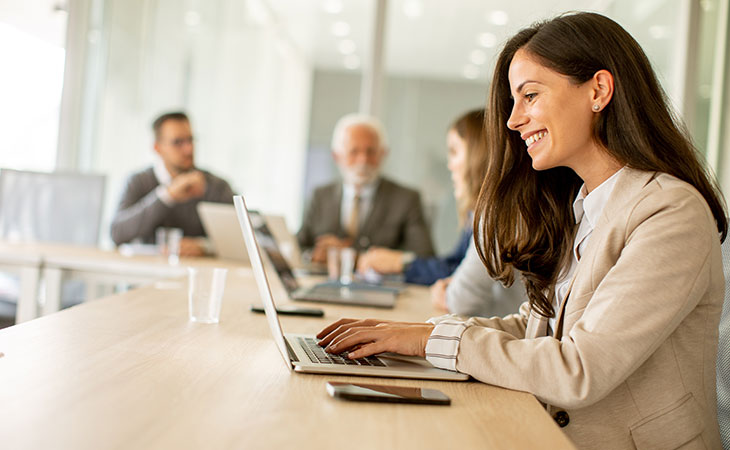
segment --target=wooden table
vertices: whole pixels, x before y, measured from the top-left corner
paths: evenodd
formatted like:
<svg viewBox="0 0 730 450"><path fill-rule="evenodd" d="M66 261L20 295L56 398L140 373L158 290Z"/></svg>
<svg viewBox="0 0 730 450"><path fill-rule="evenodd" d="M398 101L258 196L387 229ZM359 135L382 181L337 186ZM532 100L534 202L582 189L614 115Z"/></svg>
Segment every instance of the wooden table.
<svg viewBox="0 0 730 450"><path fill-rule="evenodd" d="M533 396L474 382L442 382L329 376L293 373L287 369L271 337L265 316L248 312L249 305L259 299L250 271L233 269L228 276L219 325L188 322L185 280L167 281L81 305L0 331L0 426L0 445L3 449L198 448L273 449L286 448L325 449L340 448L369 449L574 448ZM325 390L326 380L355 380L373 383L438 388L452 398L452 406L440 406L352 403L328 397ZM339 316L374 317L419 321L433 315L426 288L408 288L393 311L325 305L326 318L281 317L285 332L314 332ZM276 287L276 298L282 299L282 289Z"/></svg>
<svg viewBox="0 0 730 450"><path fill-rule="evenodd" d="M176 264L170 264L165 256L157 255L124 255L117 251L102 250L97 248L66 245L45 245L44 249L43 266L43 278L45 282L45 301L40 315L52 314L60 309L62 275L68 274L82 279L92 285L100 283L111 285L118 283L127 283L133 285L147 284L160 280L180 277L187 275L187 267L221 267L229 269L243 267L240 262L208 257L182 258Z"/></svg>
<svg viewBox="0 0 730 450"><path fill-rule="evenodd" d="M19 274L21 285L16 317L16 324L55 312L60 310L62 281L63 274L69 274L82 279L91 285L102 283L110 284L125 283L134 285L151 283L158 280L181 277L187 273L187 267L220 267L231 268L242 267L240 262L211 258L181 258L177 264L170 264L164 256L136 255L127 256L112 250L103 250L95 247L53 243L15 243L0 240L0 268ZM38 305L38 293L42 293L43 303Z"/></svg>
<svg viewBox="0 0 730 450"><path fill-rule="evenodd" d="M16 324L37 317L37 306L36 302L42 266L42 254L38 246L34 244L16 244L0 241L0 270L7 271L19 276L20 285L18 302L16 312Z"/></svg>

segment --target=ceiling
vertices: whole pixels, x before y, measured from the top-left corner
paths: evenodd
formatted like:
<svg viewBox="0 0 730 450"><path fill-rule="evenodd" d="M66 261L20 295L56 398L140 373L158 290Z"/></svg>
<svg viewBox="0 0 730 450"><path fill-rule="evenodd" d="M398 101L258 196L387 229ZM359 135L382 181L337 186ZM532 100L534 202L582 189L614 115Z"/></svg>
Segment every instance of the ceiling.
<svg viewBox="0 0 730 450"><path fill-rule="evenodd" d="M617 20L636 37L661 73L671 71L680 11L679 0L386 0L387 6L385 34L385 69L388 74L424 78L472 80L482 83L487 81L501 44L519 29L535 21L549 18L564 12L578 9L601 12ZM369 59L372 47L376 0L218 0L217 4L245 4L252 24L271 26L295 49L317 69L358 72ZM0 0L0 19L59 47L64 45L66 0ZM186 24L197 7L201 7L208 0L186 0L179 3L180 11L190 10L185 14ZM708 0L700 0L706 11L715 2ZM161 3L165 0L144 0Z"/></svg>
<svg viewBox="0 0 730 450"><path fill-rule="evenodd" d="M388 0L387 5L385 44L385 59L386 71L392 74L433 78L486 80L501 43L519 29L535 21L551 17L563 12L577 9L604 12L610 8L615 0L515 0L508 2L500 0ZM311 59L316 68L332 70L361 70L363 63L369 56L372 46L376 0L260 0L265 2L278 24L289 36L292 43Z"/></svg>

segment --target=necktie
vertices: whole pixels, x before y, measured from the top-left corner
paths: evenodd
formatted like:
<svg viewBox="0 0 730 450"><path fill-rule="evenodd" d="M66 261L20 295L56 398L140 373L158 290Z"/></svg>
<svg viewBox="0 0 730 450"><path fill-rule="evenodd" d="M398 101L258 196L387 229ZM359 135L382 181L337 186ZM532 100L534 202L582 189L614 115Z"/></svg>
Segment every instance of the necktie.
<svg viewBox="0 0 730 450"><path fill-rule="evenodd" d="M353 200L352 208L350 214L349 219L346 226L346 231L349 237L353 239L357 237L359 226L359 214L361 198L359 194L356 194Z"/></svg>

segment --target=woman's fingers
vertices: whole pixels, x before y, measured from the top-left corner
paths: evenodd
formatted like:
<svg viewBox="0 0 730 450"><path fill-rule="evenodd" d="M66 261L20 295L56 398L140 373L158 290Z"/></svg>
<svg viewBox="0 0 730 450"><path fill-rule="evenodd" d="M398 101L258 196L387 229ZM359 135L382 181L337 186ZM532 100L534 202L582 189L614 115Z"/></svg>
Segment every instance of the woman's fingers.
<svg viewBox="0 0 730 450"><path fill-rule="evenodd" d="M338 354L350 350L355 346L372 342L379 332L379 331L372 327L352 327L335 337L325 349L326 352Z"/></svg>
<svg viewBox="0 0 730 450"><path fill-rule="evenodd" d="M367 320L341 319L341 320L332 325L333 329L322 338L319 342L319 346L328 346L331 342L344 334L354 327L359 326L369 326L371 321ZM323 332L319 333L323 335Z"/></svg>
<svg viewBox="0 0 730 450"><path fill-rule="evenodd" d="M329 344L324 344L322 340L319 345L326 345L325 350L330 353L339 354L347 351L350 358L357 358L383 352L392 352L406 355L425 356L425 347L434 326L430 324L393 322L389 323L379 323L375 321L363 321L342 325L343 329L337 329L327 337Z"/></svg>
<svg viewBox="0 0 730 450"><path fill-rule="evenodd" d="M357 359L366 357L385 352L384 346L382 342L373 342L368 344L358 346L350 351L347 355L349 359Z"/></svg>
<svg viewBox="0 0 730 450"><path fill-rule="evenodd" d="M320 339L320 345L327 345L332 339L353 326L373 326L384 323L390 323L390 321L375 319L355 319L343 318L329 325L316 335L317 339Z"/></svg>
<svg viewBox="0 0 730 450"><path fill-rule="evenodd" d="M358 321L357 319L342 318L333 323L329 325L319 332L316 336L319 340L327 336L342 325Z"/></svg>

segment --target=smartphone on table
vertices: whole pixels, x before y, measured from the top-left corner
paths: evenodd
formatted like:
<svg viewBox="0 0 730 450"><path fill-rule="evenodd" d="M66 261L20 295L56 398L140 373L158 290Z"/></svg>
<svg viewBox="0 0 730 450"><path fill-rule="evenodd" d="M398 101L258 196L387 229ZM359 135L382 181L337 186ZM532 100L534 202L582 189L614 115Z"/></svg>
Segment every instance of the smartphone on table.
<svg viewBox="0 0 730 450"><path fill-rule="evenodd" d="M299 316L320 317L324 317L324 310L317 308L311 308L301 307L290 305L282 305L276 307L276 312L281 315L295 315ZM264 307L256 305L251 305L250 310L255 313L265 313Z"/></svg>
<svg viewBox="0 0 730 450"><path fill-rule="evenodd" d="M450 405L450 398L440 391L433 389L393 386L355 383L348 383L329 381L326 386L329 394L333 397L349 400L397 403L410 403L440 405Z"/></svg>

